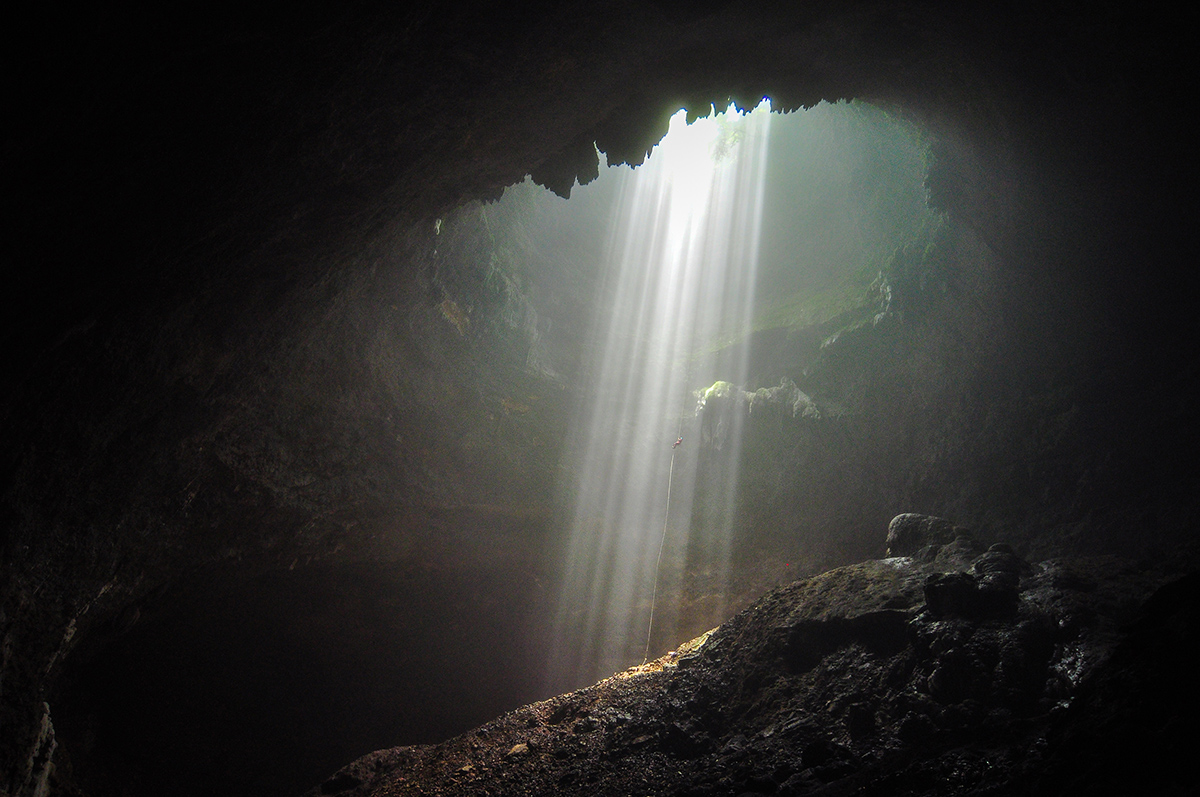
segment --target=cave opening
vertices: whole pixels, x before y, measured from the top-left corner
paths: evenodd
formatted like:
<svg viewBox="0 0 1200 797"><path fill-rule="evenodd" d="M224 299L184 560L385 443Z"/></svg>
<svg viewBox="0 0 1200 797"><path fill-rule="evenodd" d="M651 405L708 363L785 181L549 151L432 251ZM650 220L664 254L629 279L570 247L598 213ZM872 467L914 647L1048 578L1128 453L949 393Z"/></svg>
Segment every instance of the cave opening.
<svg viewBox="0 0 1200 797"><path fill-rule="evenodd" d="M904 118L863 103L839 103L786 114L727 110L686 125L681 111L660 149L638 167L608 167L567 201L529 182L511 187L497 203L471 203L435 224L436 253L426 274L447 339L488 349L505 395L464 438L470 450L509 445L554 452L554 504L546 515L519 516L471 506L442 518L443 556L308 563L287 571L217 566L146 602L131 629L114 628L99 653L78 655L87 664L64 679L57 705L59 734L71 748L79 777L98 793L292 794L354 757L384 746L438 742L519 705L576 688L657 655L713 627L777 584L825 566L813 551L829 545L821 526L840 516L826 495L764 503L762 480L779 479L776 444L811 446L841 409L823 387L822 366L856 330L887 326L948 290L933 253L947 222L926 202L927 134ZM750 467L743 472L742 436L751 440ZM550 434L562 435L561 447L544 444ZM537 417L554 401L552 421Z"/></svg>
<svg viewBox="0 0 1200 797"><path fill-rule="evenodd" d="M837 413L827 389L817 402L805 390L820 390L821 361L844 332L895 323L904 299L946 294L949 274L933 272L931 255L947 221L928 205L924 185L929 139L919 126L865 103L826 104L784 115L772 113L766 100L754 111L725 110L687 125L685 110L673 116L667 133L642 166L604 171L596 184L575 188L597 232L574 235L603 241L589 339L569 381L586 386L576 397L559 475L559 595L550 665L552 692L576 688L660 654L722 622L773 584L818 566L795 541L781 545L762 529L793 524L792 507L766 506L754 495L755 483L776 469L763 437L790 438L822 427L821 406ZM753 436L754 473L740 474L745 435ZM788 345L789 359L779 357L777 338L810 338L811 346ZM571 214L572 204L544 196L544 200Z"/></svg>

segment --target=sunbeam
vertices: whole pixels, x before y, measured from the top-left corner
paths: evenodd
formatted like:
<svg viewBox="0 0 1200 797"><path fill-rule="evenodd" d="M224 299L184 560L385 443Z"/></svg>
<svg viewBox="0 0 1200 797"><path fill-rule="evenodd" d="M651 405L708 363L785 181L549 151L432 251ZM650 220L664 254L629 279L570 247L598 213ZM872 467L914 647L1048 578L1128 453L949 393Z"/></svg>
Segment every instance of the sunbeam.
<svg viewBox="0 0 1200 797"><path fill-rule="evenodd" d="M580 414L581 462L575 474L574 503L558 621L560 627L574 629L555 658L558 680L582 682L641 661L653 611L661 633L649 640L649 651L669 643L677 610L661 599L655 608L655 584L678 583L687 544L701 543L705 570L721 579L727 568L734 473L723 496L706 496L706 504L725 507L705 514L704 528L692 528L696 446L685 424L696 404L694 393L712 375L696 373L690 357L701 348L734 341L725 378L744 382L746 357L738 355L738 341L745 345L754 299L770 114L767 102L751 113L725 112L687 125L682 111L672 118L668 134L641 168L626 172L610 246L609 280L602 298L607 311L598 322L592 347L591 394ZM723 433L730 461L736 468L739 428ZM665 535L672 536L671 554L658 563Z"/></svg>

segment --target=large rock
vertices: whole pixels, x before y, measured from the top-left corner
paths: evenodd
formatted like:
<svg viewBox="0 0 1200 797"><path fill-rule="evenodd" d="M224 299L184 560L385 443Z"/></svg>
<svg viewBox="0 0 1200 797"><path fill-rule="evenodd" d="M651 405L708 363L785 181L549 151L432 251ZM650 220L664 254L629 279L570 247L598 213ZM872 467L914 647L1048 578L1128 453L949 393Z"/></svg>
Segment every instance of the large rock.
<svg viewBox="0 0 1200 797"><path fill-rule="evenodd" d="M307 796L379 797L402 794L471 794L688 795L845 793L1006 794L1044 786L1037 762L1048 759L1092 769L1100 764L1068 733L1062 753L1045 745L1051 728L1085 720L1066 709L1094 675L1102 672L1133 609L1163 579L1111 560L1050 561L1031 567L1015 589L1011 615L940 616L921 604L920 585L936 567L906 557L850 565L782 587L695 643L579 691L521 708L443 744L384 750L354 762L309 792ZM1149 787L1180 787L1193 777L1182 756L1143 773ZM983 556L976 563L983 576L960 572L941 577L975 592L1001 556ZM1178 706L1159 699L1154 719L1166 724L1185 720ZM1141 768L1150 751L1133 747L1127 766ZM1183 646L1160 647L1160 655L1183 657ZM1089 692L1089 705L1102 705L1105 698ZM1125 695L1124 706L1137 707L1137 695Z"/></svg>
<svg viewBox="0 0 1200 797"><path fill-rule="evenodd" d="M914 513L905 513L895 516L889 523L886 541L888 556L914 556L933 545L939 547L952 542L959 536L965 534L965 530L959 528L949 520L938 517Z"/></svg>

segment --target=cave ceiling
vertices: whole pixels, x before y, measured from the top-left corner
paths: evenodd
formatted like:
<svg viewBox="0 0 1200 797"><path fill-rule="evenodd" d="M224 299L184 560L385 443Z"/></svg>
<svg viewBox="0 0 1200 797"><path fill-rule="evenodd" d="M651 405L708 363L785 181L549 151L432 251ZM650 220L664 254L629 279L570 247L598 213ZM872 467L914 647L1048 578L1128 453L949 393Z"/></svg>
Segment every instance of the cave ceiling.
<svg viewBox="0 0 1200 797"><path fill-rule="evenodd" d="M594 141L611 163L638 163L665 131L667 118L680 106L697 115L729 101L750 107L766 94L782 110L850 97L865 99L925 124L935 135L929 199L964 221L1016 271L1027 270L1037 279L1072 280L1106 300L1121 292L1128 325L1170 323L1153 286L1124 284L1105 275L1124 267L1112 248L1139 245L1094 234L1154 198L1169 211L1145 214L1144 238L1170 226L1178 135L1169 108L1176 53L1167 20L1119 5L1091 14L1067 5L964 9L944 3L806 4L789 11L718 4L547 6L497 14L457 4L415 10L325 10L279 18L198 10L186 17L97 12L46 21L43 47L26 49L5 148L18 198L8 241L11 309L4 316L10 366L8 473L40 472L21 451L57 458L60 445L98 470L122 434L148 441L146 451L177 459L186 438L212 438L232 407L284 389L278 372L289 357L312 363L352 352L318 351L316 316L364 314L366 270L411 268L438 219L468 200L492 198L527 175L563 194L595 174ZM74 415L76 394L93 390L83 428L53 441L54 414ZM136 465L117 489L176 491ZM1181 253L1169 250L1154 266L1168 274ZM330 347L363 345L330 335ZM269 402L248 412L270 414Z"/></svg>

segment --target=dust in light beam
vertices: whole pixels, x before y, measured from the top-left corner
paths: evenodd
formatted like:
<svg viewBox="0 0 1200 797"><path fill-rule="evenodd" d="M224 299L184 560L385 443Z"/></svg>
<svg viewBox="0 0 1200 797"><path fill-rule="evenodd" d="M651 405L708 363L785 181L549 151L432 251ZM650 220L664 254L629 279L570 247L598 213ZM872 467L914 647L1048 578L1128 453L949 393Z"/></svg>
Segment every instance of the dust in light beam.
<svg viewBox="0 0 1200 797"><path fill-rule="evenodd" d="M724 496L705 495L704 521L692 527L696 451L694 439L672 448L697 406L694 391L713 375L696 371L695 354L718 346L733 346L732 369L718 378L744 384L747 357L736 355L736 347L747 343L754 298L770 121L767 101L750 113L728 110L686 125L684 110L672 117L667 135L638 169L624 168L606 259L606 278L586 371L590 392L579 412L570 471L571 514L557 622L560 643L552 658L556 685L584 684L642 661L655 592L658 556L664 533L671 535L671 551L704 551L699 564L712 578L725 579L729 564L733 478ZM677 610L660 591L654 625L668 639ZM678 555L663 558L660 583L678 583L682 563ZM725 430L728 461L736 462L739 429Z"/></svg>

